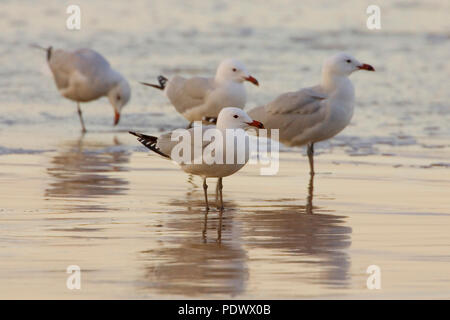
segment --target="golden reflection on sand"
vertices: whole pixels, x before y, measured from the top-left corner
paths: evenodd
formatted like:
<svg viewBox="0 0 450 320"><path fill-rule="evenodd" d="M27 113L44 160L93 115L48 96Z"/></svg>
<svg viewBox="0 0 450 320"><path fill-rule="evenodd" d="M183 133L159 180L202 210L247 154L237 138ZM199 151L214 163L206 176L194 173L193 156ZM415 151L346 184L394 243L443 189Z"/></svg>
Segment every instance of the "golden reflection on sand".
<svg viewBox="0 0 450 320"><path fill-rule="evenodd" d="M290 199L271 200L269 204L250 207L241 207L229 200L225 211L213 210L206 211L203 206L201 187L195 184L192 177L188 177L187 190L184 199L173 199L168 202L175 209L166 215L170 218L165 225L170 236L163 236L158 247L140 252L145 272L141 284L142 290L167 295L180 295L195 296L205 294L221 294L234 296L244 292L251 273L248 251L270 250L286 257L292 277L298 281L323 284L333 287L347 287L350 282L349 272L351 260L346 250L350 247L352 229L346 225L346 217L329 213L323 208L313 206L313 178L311 175L307 188L308 194L305 205L288 204Z"/></svg>
<svg viewBox="0 0 450 320"><path fill-rule="evenodd" d="M198 212L187 216L183 216L190 211L181 210L170 214L171 218L166 226L171 234L179 236L167 237L165 241L161 241L159 247L140 252L144 267L144 278L141 282L143 290L166 295L182 295L195 296L205 294L224 294L234 296L244 292L248 278L247 257L246 252L238 241L221 241L221 229L230 234L238 235L240 233L239 226L233 222L233 218L231 214L221 221L219 212Z"/></svg>
<svg viewBox="0 0 450 320"><path fill-rule="evenodd" d="M129 160L129 155L126 151L119 149L113 149L122 145L117 138L112 139L112 143L106 143L102 141L89 140L83 135L77 140L64 141L58 151L51 160L47 172L52 179L45 191L45 196L48 200L57 199L67 199L65 207L71 210L88 211L102 211L107 209L97 201L96 204L90 203L89 199L108 196L124 194L128 189L128 181L122 178L114 175L114 173L128 170L126 165Z"/></svg>

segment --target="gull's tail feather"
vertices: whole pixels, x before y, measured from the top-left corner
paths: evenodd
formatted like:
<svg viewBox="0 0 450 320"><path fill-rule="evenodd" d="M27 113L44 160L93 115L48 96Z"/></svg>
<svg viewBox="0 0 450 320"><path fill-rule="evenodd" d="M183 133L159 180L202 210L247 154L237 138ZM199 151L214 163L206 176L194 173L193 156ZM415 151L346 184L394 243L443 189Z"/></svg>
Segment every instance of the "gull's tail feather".
<svg viewBox="0 0 450 320"><path fill-rule="evenodd" d="M30 46L34 48L37 48L43 50L47 52L47 61L49 61L51 57L52 53L52 46L50 46L47 48L44 47L37 44L31 44Z"/></svg>
<svg viewBox="0 0 450 320"><path fill-rule="evenodd" d="M171 158L169 156L160 151L160 149L156 146L157 144L158 138L153 136L150 136L135 132L129 131L129 133L137 137L138 137L138 141L140 142L146 147L156 153L164 157L169 158Z"/></svg>
<svg viewBox="0 0 450 320"><path fill-rule="evenodd" d="M168 80L167 78L161 75L157 77L159 84L160 85L152 84L143 82L139 82L144 85L153 87L160 90L164 90L166 86L166 84Z"/></svg>

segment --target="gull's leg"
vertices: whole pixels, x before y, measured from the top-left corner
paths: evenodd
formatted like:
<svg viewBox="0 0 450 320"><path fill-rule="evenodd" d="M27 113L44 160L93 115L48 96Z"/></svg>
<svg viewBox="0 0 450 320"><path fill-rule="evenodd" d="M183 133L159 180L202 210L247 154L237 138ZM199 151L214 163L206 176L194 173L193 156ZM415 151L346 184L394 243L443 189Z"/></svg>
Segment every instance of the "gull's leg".
<svg viewBox="0 0 450 320"><path fill-rule="evenodd" d="M307 154L309 159L310 169L310 174L313 175L315 174L314 169L314 145L313 143L309 143L307 147Z"/></svg>
<svg viewBox="0 0 450 320"><path fill-rule="evenodd" d="M203 185L205 200L206 206L206 210L209 210L208 202L208 198L207 193L208 185L206 183L206 178L204 178L203 181Z"/></svg>
<svg viewBox="0 0 450 320"><path fill-rule="evenodd" d="M85 133L86 133L86 129L84 123L82 115L82 112L80 107L80 103L78 101L77 103L77 109L80 121L82 128L82 132Z"/></svg>
<svg viewBox="0 0 450 320"><path fill-rule="evenodd" d="M218 206L218 209L222 210L224 209L223 198L222 190L223 190L222 178L218 178L218 182L217 182L219 194L220 196L220 206Z"/></svg>

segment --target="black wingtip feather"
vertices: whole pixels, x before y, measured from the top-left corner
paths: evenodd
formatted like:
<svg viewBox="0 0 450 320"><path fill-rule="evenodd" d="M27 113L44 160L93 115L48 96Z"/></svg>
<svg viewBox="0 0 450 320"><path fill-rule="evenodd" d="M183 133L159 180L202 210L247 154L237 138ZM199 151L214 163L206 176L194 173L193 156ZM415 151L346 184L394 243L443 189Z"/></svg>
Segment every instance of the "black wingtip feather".
<svg viewBox="0 0 450 320"><path fill-rule="evenodd" d="M155 88L160 90L164 90L166 86L166 84L168 80L167 78L161 75L157 77L159 84L160 85L143 82L140 82L141 84Z"/></svg>
<svg viewBox="0 0 450 320"><path fill-rule="evenodd" d="M143 145L152 151L166 158L170 158L169 156L160 151L160 149L156 146L157 144L158 138L154 136L150 136L135 132L129 131L129 133L137 137L138 137L138 141L142 143Z"/></svg>
<svg viewBox="0 0 450 320"><path fill-rule="evenodd" d="M160 85L162 89L165 89L166 85L166 84L168 81L168 79L162 75L159 75L158 78L157 78Z"/></svg>
<svg viewBox="0 0 450 320"><path fill-rule="evenodd" d="M29 45L31 46L29 47L35 48L46 51L46 55L47 61L50 61L52 54L52 46L47 47L47 48L37 44L33 43Z"/></svg>

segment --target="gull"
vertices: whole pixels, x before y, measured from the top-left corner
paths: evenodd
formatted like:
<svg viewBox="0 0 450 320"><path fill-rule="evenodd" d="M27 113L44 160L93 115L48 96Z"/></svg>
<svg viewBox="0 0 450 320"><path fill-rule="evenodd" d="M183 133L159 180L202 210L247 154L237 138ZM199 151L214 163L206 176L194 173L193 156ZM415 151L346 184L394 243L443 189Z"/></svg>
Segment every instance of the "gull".
<svg viewBox="0 0 450 320"><path fill-rule="evenodd" d="M254 77L250 75L243 63L234 59L227 59L222 61L218 67L214 78L196 77L187 79L180 76L176 76L169 79L161 75L158 77L159 85L142 82L141 83L164 91L164 92L177 111L183 115L190 123L189 128L194 121L200 121L204 118L212 117L216 118L221 110L225 107L235 107L244 108L246 103L246 91L243 82L248 81L257 86L260 84Z"/></svg>
<svg viewBox="0 0 450 320"><path fill-rule="evenodd" d="M257 107L249 111L249 115L262 120L267 129L279 129L279 137L281 142L288 146L298 146L307 145L307 151L310 167L310 173L314 175L314 144L333 137L341 131L349 124L353 114L354 104L354 86L348 77L355 71L362 70L375 71L371 65L362 63L349 54L339 53L325 60L322 69L322 76L319 85L302 89L298 91L281 94L276 99L264 106Z"/></svg>
<svg viewBox="0 0 450 320"><path fill-rule="evenodd" d="M218 178L218 189L220 197L220 205L219 209L223 209L223 203L222 188L223 190L222 178L233 174L240 170L247 162L249 158L249 150L248 135L244 130L251 127L264 128L261 122L251 119L246 112L239 108L232 107L228 107L221 110L218 116L216 127L212 125L185 129L180 129L164 134L160 137L150 136L130 131L129 133L138 137L138 141L154 152L168 159L174 160L175 156L179 155L180 150L176 149L179 143L176 138L181 134L186 134L187 144L190 149L191 158L186 161L175 161L180 165L181 169L187 173L197 175L203 177L203 185L206 209L209 210L207 191L208 186L206 182L206 178ZM216 130L222 140L222 148L217 144L213 148L213 142L216 142L216 138L205 139L210 130ZM204 155L206 149L214 149L215 159L222 159L221 163L218 161L211 161L212 159ZM200 147L202 157L199 162L195 162L194 149L197 143ZM201 130L200 135L201 142L193 138L197 138L195 130ZM245 139L245 144L238 145L237 140L241 138ZM227 161L227 153L231 153L233 157L232 161ZM239 155L243 156L243 161L239 161Z"/></svg>
<svg viewBox="0 0 450 320"><path fill-rule="evenodd" d="M108 98L114 110L114 125L118 124L123 107L128 103L131 93L130 87L126 79L116 71L111 68L109 62L101 55L97 52L88 48L78 49L74 51L68 51L60 49L54 50L51 46L46 48L36 45L31 46L42 49L47 52L47 61L53 75L56 86L62 96L73 101L77 102L77 109L82 128L83 134L86 130L80 106L80 102L87 102L95 100L104 96Z"/></svg>

